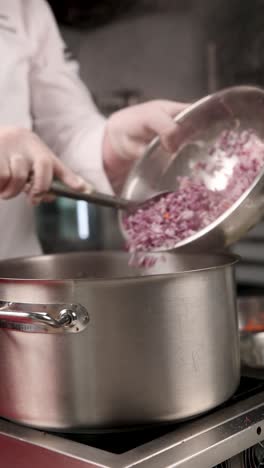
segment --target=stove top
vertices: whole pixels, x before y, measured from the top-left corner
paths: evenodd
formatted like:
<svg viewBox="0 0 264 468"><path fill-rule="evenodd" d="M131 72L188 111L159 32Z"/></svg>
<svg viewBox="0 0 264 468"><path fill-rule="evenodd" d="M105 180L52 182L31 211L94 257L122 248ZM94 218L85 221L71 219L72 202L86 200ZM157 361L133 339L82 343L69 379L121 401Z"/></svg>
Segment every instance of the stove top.
<svg viewBox="0 0 264 468"><path fill-rule="evenodd" d="M150 441L161 437L185 426L186 426L186 422L182 423L143 427L137 427L127 430L104 433L96 434L60 434L60 436L68 440L74 441L103 450L113 453L120 454L145 444ZM244 400L261 392L264 392L264 381L259 378L247 376L243 376L238 389L233 397L217 409L230 407L235 403ZM206 415L215 413L214 409ZM192 422L196 421L192 418ZM263 433L263 441L264 439L264 431Z"/></svg>
<svg viewBox="0 0 264 468"><path fill-rule="evenodd" d="M234 396L227 402L213 411L188 422L166 426L156 426L140 428L134 428L126 431L101 434L51 434L27 428L0 419L0 441L1 465L5 468L45 468L49 466L59 468L85 468L89 467L122 468L138 467L145 468L170 468L175 467L198 468L216 468L251 467L256 468L264 466L264 397L264 376L263 372L250 371L245 369L238 389Z"/></svg>

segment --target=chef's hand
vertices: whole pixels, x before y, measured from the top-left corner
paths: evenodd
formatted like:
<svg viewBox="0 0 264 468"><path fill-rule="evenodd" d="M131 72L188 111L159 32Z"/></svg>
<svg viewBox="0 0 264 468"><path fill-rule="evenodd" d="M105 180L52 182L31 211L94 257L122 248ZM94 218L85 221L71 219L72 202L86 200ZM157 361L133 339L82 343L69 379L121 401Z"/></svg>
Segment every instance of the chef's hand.
<svg viewBox="0 0 264 468"><path fill-rule="evenodd" d="M83 190L85 184L83 180L62 164L59 160L43 142L39 139L37 135L28 130L12 127L0 127L0 199L7 199L11 198L25 191L33 204L37 204L44 199L48 201L51 197L44 197L40 195L48 191L52 181L55 177L59 179L71 188L77 190ZM30 177L30 183L27 182Z"/></svg>
<svg viewBox="0 0 264 468"><path fill-rule="evenodd" d="M106 127L103 149L104 166L109 179L115 191L119 192L132 165L137 158L141 157L147 145L155 136L159 135L161 143L165 150L169 151L173 151L173 143L175 143L175 134L177 127L173 120L174 116L188 106L186 104L164 100L156 100L141 104L124 109L113 114L108 120Z"/></svg>

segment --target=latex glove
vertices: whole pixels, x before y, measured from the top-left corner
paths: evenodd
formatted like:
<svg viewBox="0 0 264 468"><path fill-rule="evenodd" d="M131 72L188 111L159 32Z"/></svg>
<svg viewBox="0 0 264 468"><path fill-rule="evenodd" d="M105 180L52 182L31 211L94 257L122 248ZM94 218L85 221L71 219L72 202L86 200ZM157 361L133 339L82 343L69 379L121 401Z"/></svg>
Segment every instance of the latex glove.
<svg viewBox="0 0 264 468"><path fill-rule="evenodd" d="M8 199L13 197L24 191L34 205L44 199L49 200L52 198L41 195L49 190L52 181L55 177L59 179L71 188L77 190L84 190L85 183L82 179L65 166L39 138L36 134L28 130L10 127L0 127L0 199ZM28 182L30 177L30 183Z"/></svg>
<svg viewBox="0 0 264 468"><path fill-rule="evenodd" d="M108 177L115 191L119 192L130 169L135 160L142 156L147 144L156 136L159 136L163 147L168 151L173 151L173 144L175 144L175 133L177 130L177 126L173 120L174 116L188 106L185 104L171 101L161 100L150 101L150 102L129 107L113 114L108 120L106 126L103 148L104 167Z"/></svg>

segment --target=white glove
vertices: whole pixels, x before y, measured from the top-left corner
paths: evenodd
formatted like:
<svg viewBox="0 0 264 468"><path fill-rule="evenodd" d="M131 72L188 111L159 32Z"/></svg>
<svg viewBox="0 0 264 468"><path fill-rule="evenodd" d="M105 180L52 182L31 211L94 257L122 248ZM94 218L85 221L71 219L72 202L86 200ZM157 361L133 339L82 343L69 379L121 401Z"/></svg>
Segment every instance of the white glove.
<svg viewBox="0 0 264 468"><path fill-rule="evenodd" d="M147 144L157 135L160 137L161 143L165 150L169 151L173 150L172 146L175 141L175 133L177 130L177 126L173 120L174 116L188 106L185 104L171 101L161 100L150 101L150 102L126 108L113 114L107 121L103 149L104 166L109 179L115 191L119 192L127 174L135 160L142 156Z"/></svg>
<svg viewBox="0 0 264 468"><path fill-rule="evenodd" d="M49 190L52 181L55 177L59 179L71 188L75 190L83 190L85 186L85 182L79 177L61 163L61 162L43 142L31 131L24 129L9 127L2 127L0 130L0 198L4 199L8 199L17 195L22 192L26 192L29 198L33 204L38 204L42 199L49 200L52 198L41 195ZM28 182L30 177L30 183Z"/></svg>

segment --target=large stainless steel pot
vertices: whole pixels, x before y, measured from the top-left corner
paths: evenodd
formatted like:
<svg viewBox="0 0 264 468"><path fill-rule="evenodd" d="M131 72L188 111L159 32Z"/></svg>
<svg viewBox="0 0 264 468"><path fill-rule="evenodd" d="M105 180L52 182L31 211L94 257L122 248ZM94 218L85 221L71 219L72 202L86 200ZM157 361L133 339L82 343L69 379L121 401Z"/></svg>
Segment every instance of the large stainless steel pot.
<svg viewBox="0 0 264 468"><path fill-rule="evenodd" d="M176 421L195 416L220 404L231 396L238 384L240 375L239 346L233 268L237 258L231 255L205 255L179 256L167 254L149 270L137 270L129 267L127 254L110 253L73 253L0 262L0 416L35 427L61 431L104 430L134 425Z"/></svg>

